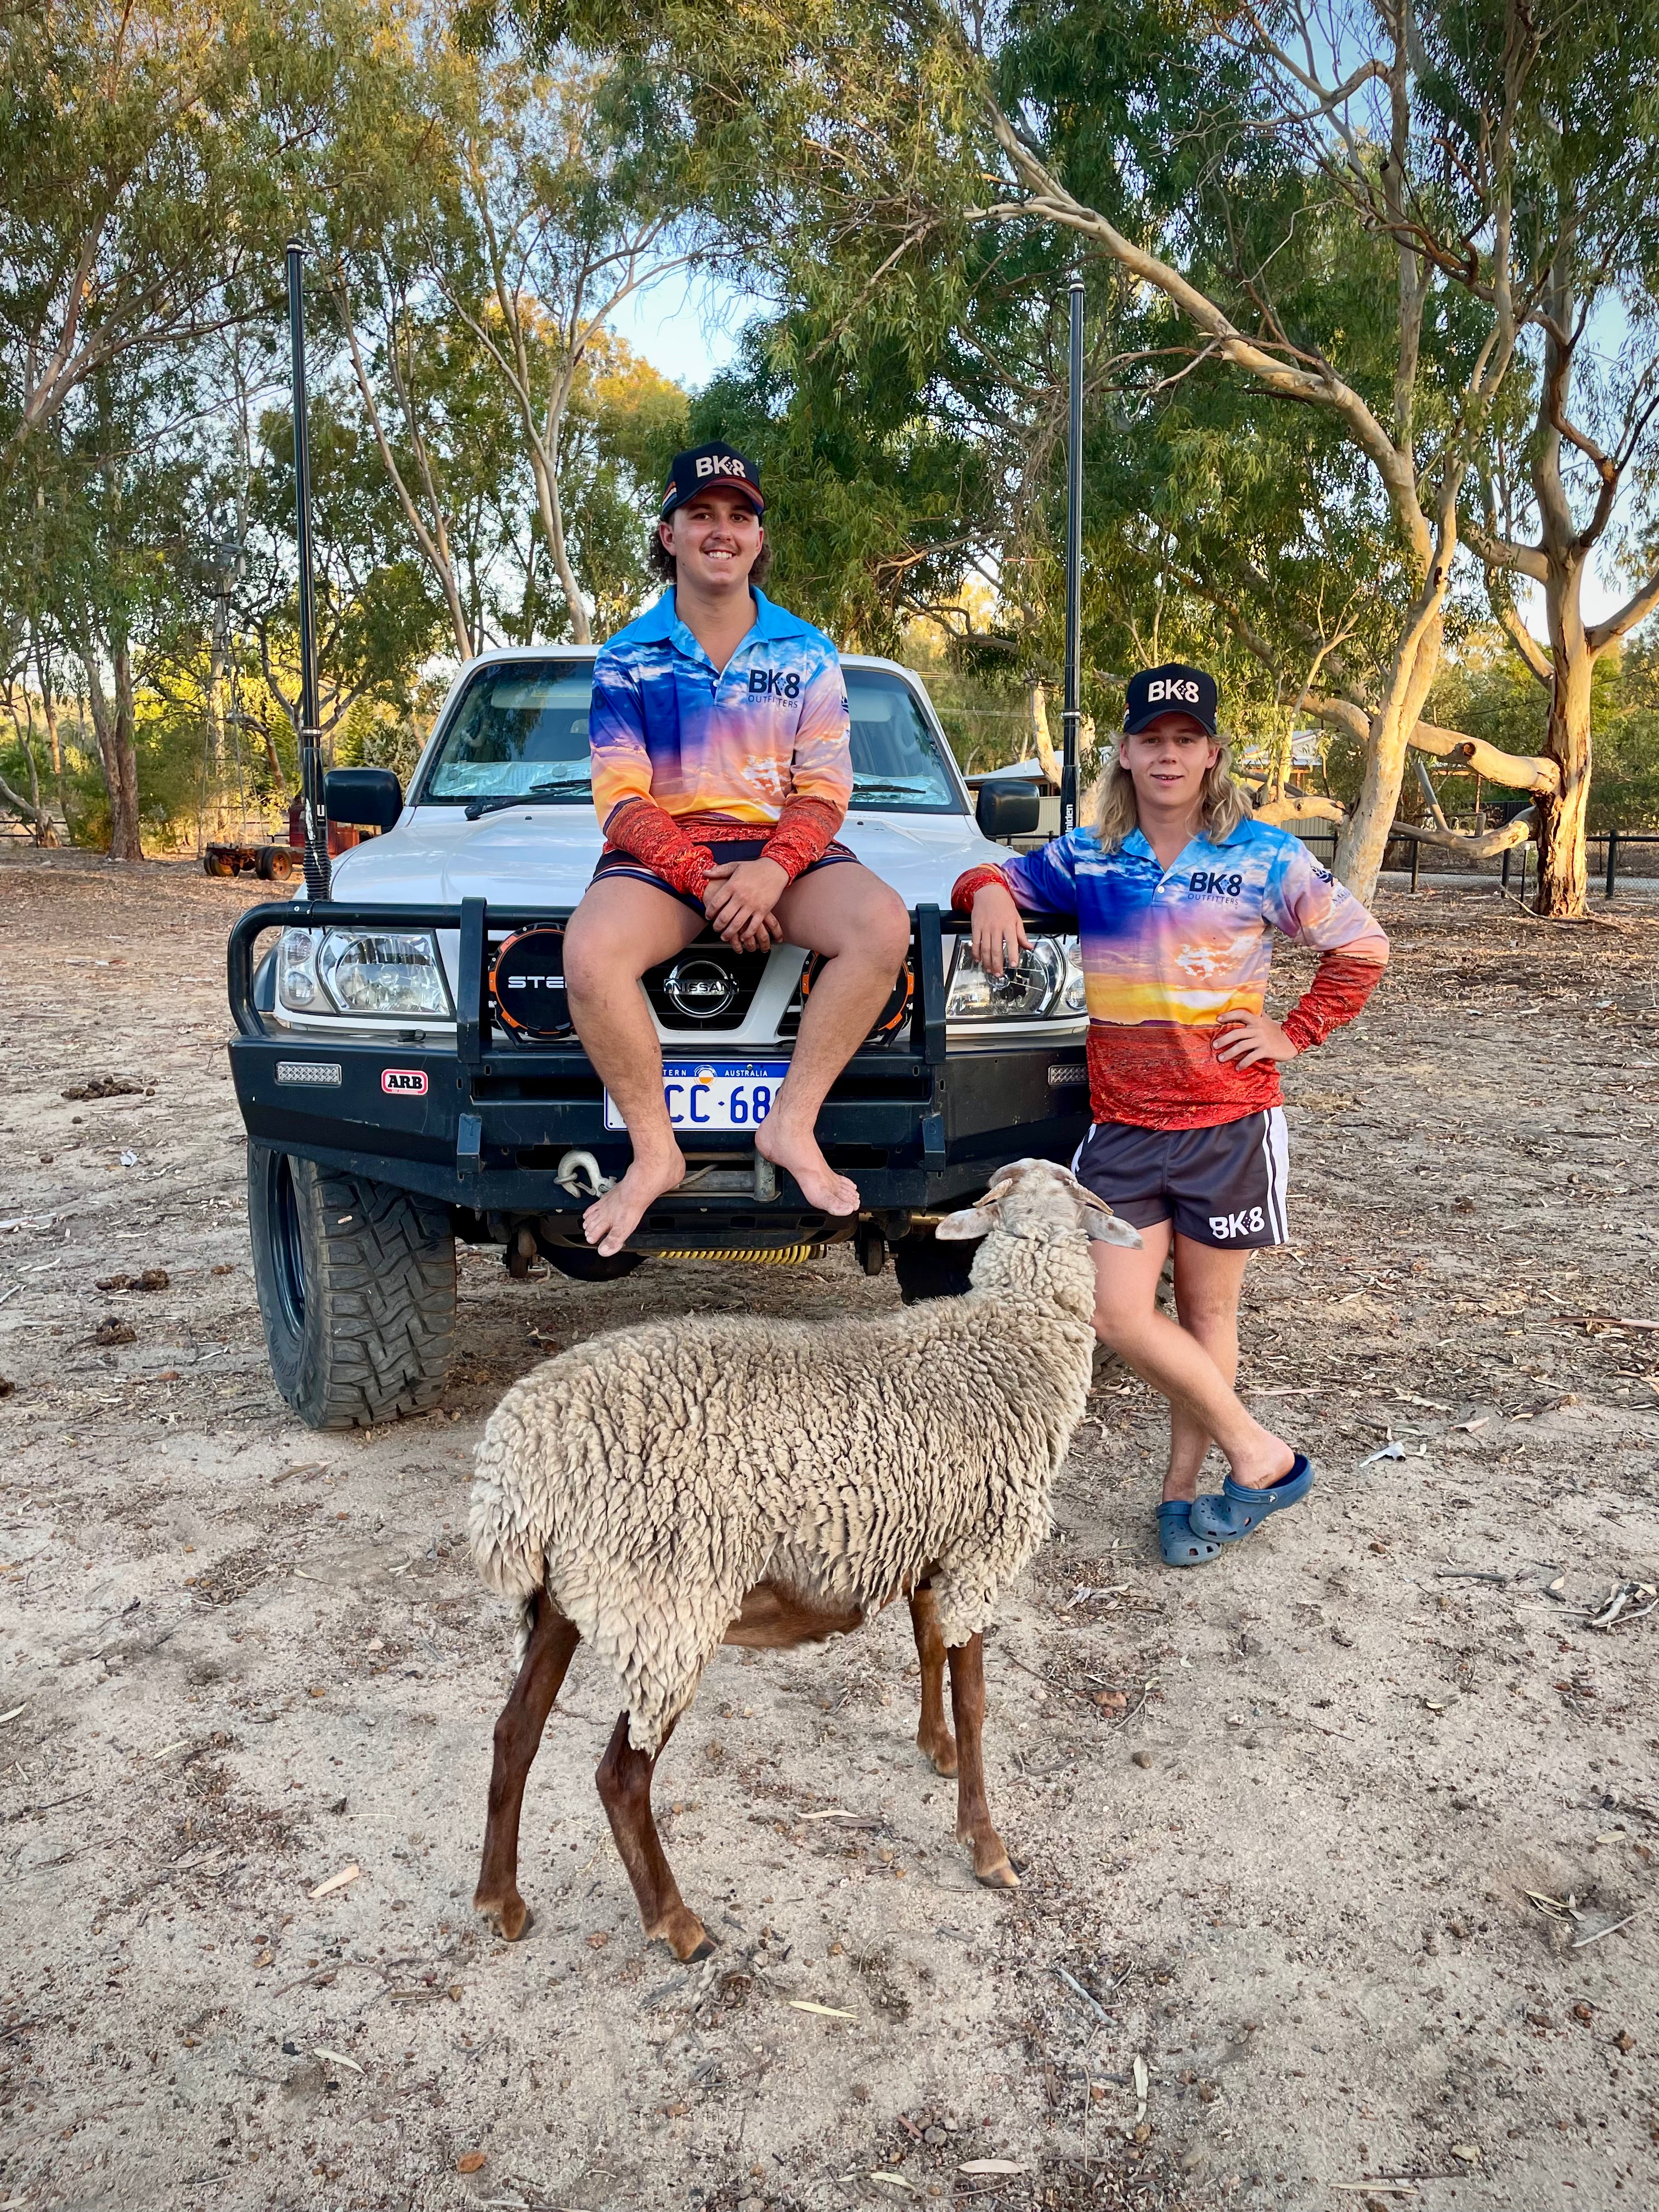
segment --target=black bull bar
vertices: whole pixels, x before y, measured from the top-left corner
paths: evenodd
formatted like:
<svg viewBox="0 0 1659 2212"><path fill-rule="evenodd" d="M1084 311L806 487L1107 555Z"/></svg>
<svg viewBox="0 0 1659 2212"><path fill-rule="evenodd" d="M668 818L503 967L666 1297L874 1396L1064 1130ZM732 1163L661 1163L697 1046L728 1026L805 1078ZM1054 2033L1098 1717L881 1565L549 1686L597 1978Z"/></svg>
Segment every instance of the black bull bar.
<svg viewBox="0 0 1659 2212"><path fill-rule="evenodd" d="M228 1050L247 1134L259 1144L449 1203L477 1217L578 1214L587 1200L577 1177L557 1178L567 1152L587 1151L605 1173L620 1173L629 1156L625 1133L605 1129L603 1086L574 1036L525 1042L493 1013L489 980L495 943L532 927L562 929L572 907L530 908L467 898L456 904L362 905L299 900L258 905L237 919L228 942L228 992L237 1032ZM990 1022L983 1039L947 1054L945 940L966 930L964 919L925 903L913 912L910 1006L896 1036L856 1053L829 1094L817 1130L830 1162L857 1182L866 1215L927 1212L982 1191L994 1168L1020 1153L1068 1159L1088 1127L1083 1042L1075 1034L998 1038ZM258 940L274 928L451 933L458 939L455 1040L418 1038L418 1016L404 1033L331 1038L325 1031L272 1029L254 1003ZM785 1176L775 1197L763 1200L737 1176L672 1193L648 1218L649 1242L801 1236L824 1225ZM753 1141L738 1129L702 1139L698 1160L753 1165ZM678 1047L682 1056L772 1054L777 1048L724 1044L720 1033L702 1033ZM1071 933L1071 922L1028 917L1027 928L1046 935Z"/></svg>

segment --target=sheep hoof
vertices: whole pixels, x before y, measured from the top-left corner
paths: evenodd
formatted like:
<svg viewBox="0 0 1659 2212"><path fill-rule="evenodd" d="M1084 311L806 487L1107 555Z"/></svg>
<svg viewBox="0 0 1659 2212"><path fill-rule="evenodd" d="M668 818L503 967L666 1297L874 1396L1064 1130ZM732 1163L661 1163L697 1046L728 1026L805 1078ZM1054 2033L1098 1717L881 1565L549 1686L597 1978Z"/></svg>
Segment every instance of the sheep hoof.
<svg viewBox="0 0 1659 2212"><path fill-rule="evenodd" d="M475 1896L474 1906L483 1918L507 1942L520 1941L533 1924L533 1915L516 1892L503 1900L486 1900Z"/></svg>
<svg viewBox="0 0 1659 2212"><path fill-rule="evenodd" d="M697 1963L711 1956L718 1948L715 1939L709 1936L696 1916L683 1905L672 1910L647 1930L647 1940L663 1942L680 1963Z"/></svg>
<svg viewBox="0 0 1659 2212"><path fill-rule="evenodd" d="M946 1778L953 1778L957 1773L958 1761L957 1747L953 1737L947 1735L934 1742L918 1736L918 1747L933 1765L938 1774Z"/></svg>
<svg viewBox="0 0 1659 2212"><path fill-rule="evenodd" d="M995 1865L985 1869L975 1868L975 1877L984 1887L1011 1891L1020 1887L1019 1875L1011 1860L1006 1856Z"/></svg>

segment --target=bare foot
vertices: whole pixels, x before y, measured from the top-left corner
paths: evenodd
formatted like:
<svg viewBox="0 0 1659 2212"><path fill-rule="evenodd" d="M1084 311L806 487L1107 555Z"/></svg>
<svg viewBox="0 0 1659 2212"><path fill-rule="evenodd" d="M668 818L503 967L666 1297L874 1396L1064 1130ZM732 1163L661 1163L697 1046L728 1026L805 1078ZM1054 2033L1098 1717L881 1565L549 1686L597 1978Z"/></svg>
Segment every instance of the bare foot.
<svg viewBox="0 0 1659 2212"><path fill-rule="evenodd" d="M830 1167L811 1128L802 1131L791 1126L775 1109L761 1124L756 1133L756 1150L775 1166L787 1171L793 1179L809 1206L836 1218L857 1213L860 1204L857 1185Z"/></svg>
<svg viewBox="0 0 1659 2212"><path fill-rule="evenodd" d="M1246 1462L1233 1465L1230 1470L1232 1479L1240 1487L1253 1488L1270 1486L1288 1474L1295 1465L1296 1455L1291 1447L1269 1432L1264 1432L1261 1446Z"/></svg>
<svg viewBox="0 0 1659 2212"><path fill-rule="evenodd" d="M681 1182L685 1174L684 1156L676 1144L662 1153L635 1158L619 1183L589 1206L584 1215L584 1231L587 1243L608 1258L621 1250L653 1202Z"/></svg>

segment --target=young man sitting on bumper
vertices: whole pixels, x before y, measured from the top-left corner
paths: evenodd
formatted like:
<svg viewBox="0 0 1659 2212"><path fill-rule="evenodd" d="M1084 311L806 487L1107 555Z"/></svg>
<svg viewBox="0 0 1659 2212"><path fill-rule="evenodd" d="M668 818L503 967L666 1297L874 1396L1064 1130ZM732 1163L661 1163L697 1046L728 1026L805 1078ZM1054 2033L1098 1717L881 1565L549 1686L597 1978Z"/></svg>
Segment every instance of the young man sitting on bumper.
<svg viewBox="0 0 1659 2212"><path fill-rule="evenodd" d="M836 1217L858 1211L857 1186L829 1167L814 1132L826 1091L875 1023L907 956L910 919L900 898L836 841L852 789L848 709L836 649L824 635L769 602L755 585L769 563L759 473L753 461L718 442L675 457L652 552L669 586L652 609L608 641L596 660L590 729L594 799L607 844L566 935L564 972L574 1028L629 1132L634 1159L624 1178L586 1212L585 1236L605 1256L619 1252L652 1204L682 1181L685 1165L665 1103L660 1050L641 977L684 950L709 926L737 950L755 952L781 940L825 957L804 1010L787 1078L754 1138L757 1152L793 1177L807 1205Z"/></svg>

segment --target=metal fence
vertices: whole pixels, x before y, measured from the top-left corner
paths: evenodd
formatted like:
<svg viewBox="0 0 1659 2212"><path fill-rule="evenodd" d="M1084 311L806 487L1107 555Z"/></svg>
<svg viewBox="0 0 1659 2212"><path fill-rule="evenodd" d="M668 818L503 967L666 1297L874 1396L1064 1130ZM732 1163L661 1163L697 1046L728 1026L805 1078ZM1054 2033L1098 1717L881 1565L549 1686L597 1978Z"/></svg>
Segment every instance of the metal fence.
<svg viewBox="0 0 1659 2212"><path fill-rule="evenodd" d="M1632 832L1616 828L1606 831L1589 833L1587 841L1589 848L1605 848L1602 868L1604 897L1609 901L1614 896L1620 856L1638 847L1659 847L1659 833ZM1529 842L1507 849L1500 856L1499 880L1503 889L1525 899L1529 866L1535 866L1536 844ZM1294 831L1302 842L1315 849L1324 848L1321 855L1333 864L1338 843L1338 830L1333 825L1328 828L1303 828ZM1410 839L1410 888L1418 889L1425 846L1421 839ZM1518 885L1511 885L1513 865L1518 854L1520 871ZM1385 850L1384 866L1389 865Z"/></svg>

